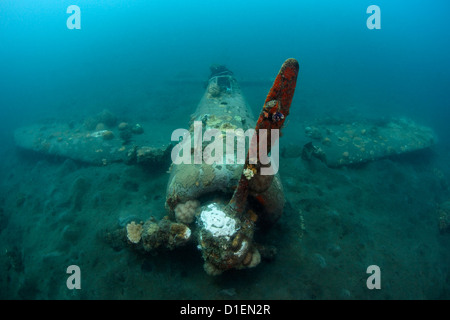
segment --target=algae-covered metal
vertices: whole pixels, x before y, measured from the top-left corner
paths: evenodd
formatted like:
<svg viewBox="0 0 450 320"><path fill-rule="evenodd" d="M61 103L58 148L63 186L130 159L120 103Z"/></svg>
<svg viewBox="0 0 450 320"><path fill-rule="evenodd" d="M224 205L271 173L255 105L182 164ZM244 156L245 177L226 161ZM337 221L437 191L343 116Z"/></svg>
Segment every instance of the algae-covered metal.
<svg viewBox="0 0 450 320"><path fill-rule="evenodd" d="M203 157L200 162L196 163L194 157L195 149L187 163L172 164L167 190L166 206L172 214L177 205L194 199L214 197L222 193L224 204L230 200L242 175L245 157L243 153L242 162L238 163L237 142L232 154L226 152L226 139L227 131L233 131L237 135L244 135L247 130L255 127L256 121L236 79L231 72L222 67L219 72L213 72L208 82L206 90L195 111L191 116L189 124L189 142L194 150L196 145L196 123L202 136L208 130L218 130L224 139L223 161L208 164ZM285 201L279 174L275 174L269 188L263 192L252 192L250 202L259 204L260 218L264 221L272 223L276 221L282 213ZM207 143L202 139L200 151L203 156ZM181 155L175 154L175 163ZM247 142L245 152L249 149Z"/></svg>
<svg viewBox="0 0 450 320"><path fill-rule="evenodd" d="M155 139L150 131L146 132L140 124L131 125L125 122L106 125L102 121L100 116L98 120L94 121L93 128L86 124L76 125L72 123L59 123L35 124L16 129L14 133L15 142L20 148L47 155L60 157L95 165L106 165L116 162L137 163L164 166L169 162L172 145L168 143L155 143Z"/></svg>
<svg viewBox="0 0 450 320"><path fill-rule="evenodd" d="M305 127L305 138L310 141L304 146L302 157L307 160L313 155L326 163L330 167L339 167L349 165L354 165L394 156L427 149L436 143L436 137L434 133L430 128L420 125L409 119L402 118L400 119L378 120L362 120L350 122L346 121L324 121L311 124Z"/></svg>
<svg viewBox="0 0 450 320"><path fill-rule="evenodd" d="M261 160L271 152L274 143L278 142L279 132L289 111L295 89L298 72L298 62L294 59L288 59L282 66L266 99L256 125L235 78L226 68L218 68L211 76L205 93L196 111L192 117L189 131L183 137L182 148L174 147L172 154L173 162L167 192L166 204L169 211L175 212L194 199L204 201L197 213L196 230L198 246L204 260L204 269L208 274L216 275L230 269L253 268L261 262L261 252L268 251L254 241L254 235L256 222L274 223L282 213L285 201L281 182L276 170L279 164L265 163ZM219 139L219 157L209 163L205 157L213 156L207 152L209 148L203 142L208 130L215 132L215 140ZM228 139L230 131L243 135L247 132L253 132L249 137L248 149L240 150L238 146L234 147L234 137L229 150L229 140L222 141L223 135ZM246 130L256 128L251 131Z"/></svg>

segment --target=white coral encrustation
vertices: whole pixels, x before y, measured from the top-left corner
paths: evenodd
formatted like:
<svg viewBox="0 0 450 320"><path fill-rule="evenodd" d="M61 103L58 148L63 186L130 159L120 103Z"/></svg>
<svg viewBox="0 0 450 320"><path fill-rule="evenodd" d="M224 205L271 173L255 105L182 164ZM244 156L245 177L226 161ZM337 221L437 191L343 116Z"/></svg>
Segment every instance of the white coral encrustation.
<svg viewBox="0 0 450 320"><path fill-rule="evenodd" d="M236 232L236 220L229 216L222 210L221 210L217 204L210 204L201 212L199 220L204 229L208 231L215 237L225 237L228 241L232 235Z"/></svg>

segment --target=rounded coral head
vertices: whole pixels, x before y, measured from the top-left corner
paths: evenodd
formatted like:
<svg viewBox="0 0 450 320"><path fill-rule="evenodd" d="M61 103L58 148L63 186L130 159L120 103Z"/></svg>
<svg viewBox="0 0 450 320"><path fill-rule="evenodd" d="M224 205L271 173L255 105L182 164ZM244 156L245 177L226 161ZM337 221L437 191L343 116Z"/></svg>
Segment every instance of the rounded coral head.
<svg viewBox="0 0 450 320"><path fill-rule="evenodd" d="M197 208L200 206L200 202L197 200L188 200L187 202L178 204L175 208L175 217L178 222L183 223L188 225L194 221L195 216Z"/></svg>

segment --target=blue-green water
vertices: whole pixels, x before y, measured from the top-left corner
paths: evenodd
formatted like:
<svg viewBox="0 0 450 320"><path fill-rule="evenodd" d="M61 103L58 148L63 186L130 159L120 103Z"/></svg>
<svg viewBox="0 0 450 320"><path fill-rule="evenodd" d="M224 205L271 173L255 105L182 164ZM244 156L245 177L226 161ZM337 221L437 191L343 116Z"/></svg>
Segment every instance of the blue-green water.
<svg viewBox="0 0 450 320"><path fill-rule="evenodd" d="M450 232L439 232L439 208L450 199L449 181L450 49L447 15L450 8L448 1L252 1L119 1L1 0L0 5L0 177L0 298L5 299L309 299L433 299L450 297ZM332 169L320 164L310 166L298 158L281 158L280 171L288 203L283 216L273 228L261 237L278 248L277 258L253 269L229 272L217 278L204 274L200 253L193 248L151 256L143 256L126 249L114 250L104 239L105 230L115 227L121 218L134 215L142 219L163 215L167 175L164 170L150 170L118 163L105 167L94 167L64 159L54 159L16 149L13 137L14 129L36 123L79 122L106 109L121 118L144 123L157 139L170 139L170 130L186 126L202 95L211 63L225 64L243 84L242 90L254 113L258 114L273 80L284 60L291 57L299 59L300 73L289 121L281 143L297 143L296 123L303 124L328 117L388 118L405 117L432 128L439 140L430 151L400 159L382 159L357 168ZM67 290L65 269L72 264L80 265L83 272L83 289L78 291ZM367 265L378 264L382 271L382 290L368 290L365 284ZM381 8L381 29L368 30L366 9L373 3ZM78 5L81 11L81 29L67 29L69 5ZM307 229L299 233L302 218ZM174 83L173 79L194 79Z"/></svg>

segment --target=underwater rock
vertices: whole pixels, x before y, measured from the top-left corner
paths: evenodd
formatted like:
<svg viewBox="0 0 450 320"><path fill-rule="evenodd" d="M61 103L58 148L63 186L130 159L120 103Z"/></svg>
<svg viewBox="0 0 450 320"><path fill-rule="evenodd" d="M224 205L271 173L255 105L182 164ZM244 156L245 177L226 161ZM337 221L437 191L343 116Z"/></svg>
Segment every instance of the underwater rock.
<svg viewBox="0 0 450 320"><path fill-rule="evenodd" d="M112 113L109 110L105 109L97 116L98 120L98 123L102 123L106 125L107 127L111 128L115 126L117 122L117 117Z"/></svg>
<svg viewBox="0 0 450 320"><path fill-rule="evenodd" d="M95 128L95 131L101 131L106 130L106 126L102 123L98 123Z"/></svg>
<svg viewBox="0 0 450 320"><path fill-rule="evenodd" d="M129 124L126 122L121 122L120 124L119 122L118 129L120 131L121 131L125 130L129 128Z"/></svg>
<svg viewBox="0 0 450 320"><path fill-rule="evenodd" d="M102 132L102 136L104 140L112 140L114 138L114 134L113 132L109 130L104 130L106 131Z"/></svg>

